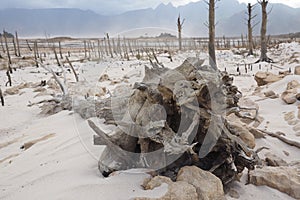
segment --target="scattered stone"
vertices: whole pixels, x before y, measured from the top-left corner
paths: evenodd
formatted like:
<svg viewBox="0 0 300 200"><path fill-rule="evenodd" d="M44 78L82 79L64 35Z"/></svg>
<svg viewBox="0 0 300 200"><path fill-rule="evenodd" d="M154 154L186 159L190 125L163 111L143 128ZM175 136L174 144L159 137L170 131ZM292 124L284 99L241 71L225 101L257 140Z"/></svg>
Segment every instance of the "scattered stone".
<svg viewBox="0 0 300 200"><path fill-rule="evenodd" d="M266 153L265 156L265 160L268 166L278 167L281 166L288 166L288 163L274 154L273 154L269 152L270 153Z"/></svg>
<svg viewBox="0 0 300 200"><path fill-rule="evenodd" d="M188 183L192 185L196 188L199 198L197 199L218 200L225 199L223 187L221 180L210 172L202 170L199 168L195 166L187 166L182 168L181 168L179 172L177 177L177 181L183 181Z"/></svg>
<svg viewBox="0 0 300 200"><path fill-rule="evenodd" d="M149 180L146 180L143 185L146 190L152 190L157 187L159 187L163 184L167 184L168 186L168 190L166 194L162 197L158 198L148 198L140 197L134 199L137 200L194 200L199 199L196 190L196 188L190 184L186 182L182 181L173 182L170 178L161 176L157 176Z"/></svg>
<svg viewBox="0 0 300 200"><path fill-rule="evenodd" d="M276 95L274 91L273 91L268 91L263 94L267 97L277 96Z"/></svg>
<svg viewBox="0 0 300 200"><path fill-rule="evenodd" d="M283 153L287 156L291 155L290 154L290 153L284 150L283 149Z"/></svg>
<svg viewBox="0 0 300 200"><path fill-rule="evenodd" d="M295 119L295 113L296 112L292 111L287 113L284 115L284 120L286 121L290 121Z"/></svg>
<svg viewBox="0 0 300 200"><path fill-rule="evenodd" d="M296 96L296 98L299 102L300 100L300 94L299 92Z"/></svg>
<svg viewBox="0 0 300 200"><path fill-rule="evenodd" d="M239 193L235 190L234 189L230 189L228 193L229 196L235 199L239 199L240 197Z"/></svg>
<svg viewBox="0 0 300 200"><path fill-rule="evenodd" d="M239 134L240 135L236 135L240 138L247 144L247 146L253 149L255 146L255 138L252 133L248 130L246 126L244 126L240 123L236 122L228 121L230 130L232 130L234 132Z"/></svg>
<svg viewBox="0 0 300 200"><path fill-rule="evenodd" d="M250 179L250 183L255 185L258 186L262 186L264 185L278 190L289 195L294 198L299 199L300 199L300 189L299 191L300 186L299 165L295 165L297 166L292 166L270 167L265 167L258 169L258 168L252 171L251 170L249 175Z"/></svg>
<svg viewBox="0 0 300 200"><path fill-rule="evenodd" d="M296 66L294 72L295 75L300 75L300 66Z"/></svg>
<svg viewBox="0 0 300 200"><path fill-rule="evenodd" d="M294 104L297 100L295 94L289 91L286 91L282 93L281 98L286 104Z"/></svg>
<svg viewBox="0 0 300 200"><path fill-rule="evenodd" d="M19 89L16 87L11 87L13 88L9 88L5 90L4 94L11 95L15 95L19 93Z"/></svg>
<svg viewBox="0 0 300 200"><path fill-rule="evenodd" d="M281 75L276 75L272 73L268 72L257 72L255 75L255 81L256 81L258 86L260 86L267 85L267 84L276 82L280 80L285 76Z"/></svg>
<svg viewBox="0 0 300 200"><path fill-rule="evenodd" d="M293 127L293 129L295 132L299 132L300 130L300 124L297 124L297 125Z"/></svg>
<svg viewBox="0 0 300 200"><path fill-rule="evenodd" d="M287 84L287 89L285 90L289 90L299 88L300 86L299 82L295 80L292 81Z"/></svg>
<svg viewBox="0 0 300 200"><path fill-rule="evenodd" d="M107 74L103 74L99 79L99 82L109 81L110 79L108 75Z"/></svg>

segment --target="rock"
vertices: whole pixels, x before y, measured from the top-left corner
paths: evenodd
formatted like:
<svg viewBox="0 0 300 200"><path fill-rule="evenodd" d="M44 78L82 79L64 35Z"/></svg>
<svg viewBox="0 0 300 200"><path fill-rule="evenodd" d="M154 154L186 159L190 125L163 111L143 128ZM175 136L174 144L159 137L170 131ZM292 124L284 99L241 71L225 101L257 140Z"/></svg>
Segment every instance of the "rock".
<svg viewBox="0 0 300 200"><path fill-rule="evenodd" d="M268 91L263 94L267 97L277 96L276 95L274 91L273 91Z"/></svg>
<svg viewBox="0 0 300 200"><path fill-rule="evenodd" d="M108 75L107 74L103 74L99 79L99 82L109 81L110 79Z"/></svg>
<svg viewBox="0 0 300 200"><path fill-rule="evenodd" d="M168 190L166 194L162 197L158 198L148 198L140 197L134 199L136 200L194 200L199 199L196 190L196 188L190 184L186 182L182 181L173 182L170 178L162 176L158 176L146 181L143 186L147 190L151 190L162 185L164 183L168 185Z"/></svg>
<svg viewBox="0 0 300 200"><path fill-rule="evenodd" d="M294 72L295 75L300 75L300 66L296 66Z"/></svg>
<svg viewBox="0 0 300 200"><path fill-rule="evenodd" d="M300 86L299 82L295 80L292 81L287 84L287 89L285 90L289 90L299 88Z"/></svg>
<svg viewBox="0 0 300 200"><path fill-rule="evenodd" d="M261 131L255 128L251 127L247 127L251 134L252 132L253 135L256 139L265 138L265 133L264 133Z"/></svg>
<svg viewBox="0 0 300 200"><path fill-rule="evenodd" d="M294 104L297 100L295 94L289 91L286 91L282 93L281 98L286 104Z"/></svg>
<svg viewBox="0 0 300 200"><path fill-rule="evenodd" d="M252 133L248 130L246 126L238 122L236 122L228 121L228 123L230 130L234 131L234 132L239 134L238 137L242 139L247 145L249 147L253 149L255 146L255 138Z"/></svg>
<svg viewBox="0 0 300 200"><path fill-rule="evenodd" d="M289 195L294 198L299 199L300 199L300 182L299 169L300 165L295 166L268 167L265 167L251 171L250 172L250 183L255 185L258 186L267 186L278 190Z"/></svg>
<svg viewBox="0 0 300 200"><path fill-rule="evenodd" d="M188 183L192 185L196 188L198 196L199 196L198 200L218 200L225 199L222 183L220 179L211 173L207 171L205 171L195 166L187 166L182 168L181 168L177 176L177 181L183 181Z"/></svg>
<svg viewBox="0 0 300 200"><path fill-rule="evenodd" d="M9 88L5 90L4 94L13 95L18 94L19 93L19 89L16 87L11 87L13 88Z"/></svg>
<svg viewBox="0 0 300 200"><path fill-rule="evenodd" d="M293 129L295 132L299 132L300 130L300 124L299 124L295 126L294 125Z"/></svg>
<svg viewBox="0 0 300 200"><path fill-rule="evenodd" d="M266 153L265 156L265 160L268 166L278 167L281 166L288 166L288 163L274 154L270 153Z"/></svg>
<svg viewBox="0 0 300 200"><path fill-rule="evenodd" d="M296 96L296 98L299 102L300 100L300 94L299 92Z"/></svg>
<svg viewBox="0 0 300 200"><path fill-rule="evenodd" d="M285 76L281 75L276 75L269 72L257 72L255 75L255 81L256 81L258 86L260 86L267 85L267 84L276 82L280 80Z"/></svg>
<svg viewBox="0 0 300 200"><path fill-rule="evenodd" d="M229 196L235 199L239 199L240 197L239 193L235 190L234 189L230 189L228 193Z"/></svg>

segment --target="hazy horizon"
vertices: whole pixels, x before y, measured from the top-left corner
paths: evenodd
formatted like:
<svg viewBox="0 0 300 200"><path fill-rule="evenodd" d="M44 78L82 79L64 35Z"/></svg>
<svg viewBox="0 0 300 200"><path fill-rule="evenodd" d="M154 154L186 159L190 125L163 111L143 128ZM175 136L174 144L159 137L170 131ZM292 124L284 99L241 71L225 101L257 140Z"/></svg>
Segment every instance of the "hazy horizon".
<svg viewBox="0 0 300 200"><path fill-rule="evenodd" d="M2 0L1 2L0 9L13 8L26 8L30 9L47 8L74 8L86 10L91 10L100 14L107 15L120 14L128 11L149 8L155 8L162 3L166 4L170 3L174 6L180 6L185 5L192 2L198 2L203 0L151 0L137 1L139 0L110 0L112 1L94 0L83 1L81 0L62 0L58 1L48 0L39 0L41 1L29 0L25 1L21 0ZM300 0L269 0L270 3L281 3L296 8L300 7ZM253 4L257 2L257 0L237 0L241 3L253 3ZM227 1L223 0L221 1Z"/></svg>

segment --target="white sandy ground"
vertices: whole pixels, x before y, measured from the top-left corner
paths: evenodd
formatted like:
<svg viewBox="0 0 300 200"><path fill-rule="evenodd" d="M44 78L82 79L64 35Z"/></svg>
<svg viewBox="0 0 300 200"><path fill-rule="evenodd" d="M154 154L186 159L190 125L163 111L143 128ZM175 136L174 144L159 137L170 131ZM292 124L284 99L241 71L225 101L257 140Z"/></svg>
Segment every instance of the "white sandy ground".
<svg viewBox="0 0 300 200"><path fill-rule="evenodd" d="M46 117L39 114L40 110L38 106L27 107L28 101L35 102L40 100L50 98L50 96L44 96L36 98L32 88L21 90L20 94L5 97L6 106L0 108L0 199L90 199L113 200L126 200L136 197L160 197L167 191L166 184L152 191L144 191L140 185L148 175L141 169L122 172L108 178L103 178L97 168L97 161L104 147L94 146L92 140L93 132L85 121L71 111L64 111L52 116ZM111 79L120 80L126 75L129 79L129 83L120 84L131 84L142 79L144 72L143 68L147 61L117 61L108 59L99 63L93 62L75 63L74 65L80 74L80 79L89 82L84 84L93 87L107 87L112 93L115 85L110 85L110 81L102 83L97 82L101 74L107 73ZM266 118L259 128L275 132L280 131L285 133L288 138L300 141L291 127L284 120L284 113L297 110L297 105L286 105L279 99L268 99L256 102L260 108L259 115ZM252 185L246 185L246 172L240 182L236 182L231 185L238 192L241 200L264 199L280 200L292 198L285 194L265 186L259 187ZM288 162L300 160L299 149L287 145L274 138L269 138L256 140L256 149L263 146L271 148L260 153L261 157L269 151L279 156ZM295 43L281 45L277 56L273 55L275 61L283 61L277 65L284 69L271 68L269 64L262 63L262 70L276 72L295 68L295 63L289 64L288 58L296 52L300 52L300 45ZM50 78L50 74L41 68L30 67L16 71L12 76L14 86L24 82L38 82ZM229 73L236 74L236 63L253 63L257 58L245 58L235 55L230 51L218 51L217 57L220 70L228 69ZM235 83L246 97L254 101L262 98L252 95L256 85L253 76L258 69L258 64L254 64L253 71L245 75L243 66L240 67L243 75L235 77ZM166 67L175 68L189 56L198 56L205 59L206 53L187 52L180 54L173 55L174 62L170 62L164 54L159 57ZM280 94L285 88L287 83L292 80L300 80L300 76L291 75L279 82L270 85L265 90L271 89ZM19 149L24 143L42 138L44 136L50 136L26 150ZM5 71L0 71L0 84L3 91L6 80ZM67 74L69 85L74 84L74 78L72 74ZM288 157L283 151L289 152ZM38 71L42 73L29 73ZM228 200L232 198L227 195Z"/></svg>

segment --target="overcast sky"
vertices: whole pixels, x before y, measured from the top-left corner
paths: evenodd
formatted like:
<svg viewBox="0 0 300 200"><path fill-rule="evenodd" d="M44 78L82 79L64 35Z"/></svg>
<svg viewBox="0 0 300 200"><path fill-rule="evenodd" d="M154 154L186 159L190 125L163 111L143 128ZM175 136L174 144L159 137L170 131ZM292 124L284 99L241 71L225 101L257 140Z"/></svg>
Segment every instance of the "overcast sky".
<svg viewBox="0 0 300 200"><path fill-rule="evenodd" d="M161 3L167 3L171 2L175 6L187 4L186 3L200 1L198 0L1 0L0 7L1 9L6 8L72 8L89 9L95 11L99 13L106 14L119 13L127 11L132 10L151 7L154 8ZM283 3L295 7L300 7L300 0L268 0L272 3ZM244 2L246 3L251 2L255 4L256 0L239 0L240 2Z"/></svg>

